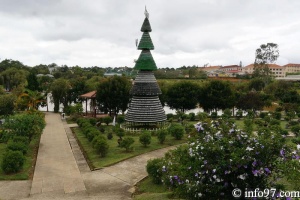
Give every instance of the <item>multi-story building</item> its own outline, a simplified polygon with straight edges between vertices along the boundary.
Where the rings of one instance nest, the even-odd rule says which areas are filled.
[[[278,64],[268,64],[268,66],[274,77],[285,77],[286,75],[285,67],[277,65]],[[254,64],[249,64],[251,65],[248,65],[242,68],[242,71],[246,74],[252,74],[254,71]]]
[[[283,66],[285,69],[286,74],[300,73],[300,64],[294,64],[291,63],[287,64]]]
[[[211,66],[207,67],[200,67],[197,69],[205,72],[206,72],[208,76],[216,76],[218,74],[219,70],[222,66]]]
[[[224,66],[219,69],[219,71],[221,71],[225,73],[229,76],[235,76],[237,74],[242,74],[242,67],[238,65],[231,65],[227,66]]]

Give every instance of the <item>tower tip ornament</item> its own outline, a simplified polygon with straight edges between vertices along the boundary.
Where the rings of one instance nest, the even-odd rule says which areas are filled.
[[[146,5],[145,8],[145,13],[144,11],[145,17],[149,19],[149,14],[146,8]]]

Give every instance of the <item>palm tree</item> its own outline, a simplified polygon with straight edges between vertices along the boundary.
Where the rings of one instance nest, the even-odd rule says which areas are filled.
[[[33,109],[33,110],[37,110],[40,103],[47,101],[45,100],[46,96],[41,93],[37,91],[34,91],[27,89],[18,97],[17,106],[20,107],[25,107],[30,110]]]

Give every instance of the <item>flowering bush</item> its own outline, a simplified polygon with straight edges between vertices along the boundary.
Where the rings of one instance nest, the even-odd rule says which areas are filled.
[[[299,149],[294,151],[289,147],[285,145],[285,139],[281,134],[272,132],[270,129],[266,128],[261,129],[254,134],[248,131],[246,132],[237,129],[234,123],[221,120],[203,123],[197,123],[196,128],[199,134],[187,144],[167,153],[164,159],[160,163],[161,167],[157,174],[161,174],[161,181],[175,192],[179,197],[183,197],[189,199],[233,199],[232,194],[232,190],[237,187],[241,189],[269,188],[276,187],[276,182],[280,175],[284,175],[289,174],[287,178],[291,178],[300,177]],[[293,172],[289,173],[287,167],[293,166]]]

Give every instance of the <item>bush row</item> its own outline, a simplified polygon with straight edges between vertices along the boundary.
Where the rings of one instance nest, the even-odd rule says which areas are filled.
[[[79,118],[77,121],[78,124],[81,129],[82,132],[88,140],[92,145],[93,147],[101,157],[105,157],[107,155],[109,147],[107,140],[104,136],[100,134],[100,132],[95,125],[97,124],[97,120],[93,118],[87,119],[89,118]]]

